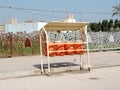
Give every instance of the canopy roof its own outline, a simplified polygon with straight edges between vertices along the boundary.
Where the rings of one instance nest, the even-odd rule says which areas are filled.
[[[64,30],[81,30],[79,29],[84,27],[89,23],[83,22],[50,22],[44,26],[45,30],[54,31],[61,30],[59,31]]]

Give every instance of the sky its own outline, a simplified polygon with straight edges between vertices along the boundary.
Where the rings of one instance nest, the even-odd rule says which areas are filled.
[[[76,21],[89,22],[95,22],[102,21],[104,19],[108,19],[106,20],[113,19],[120,19],[120,17],[116,16],[112,17],[112,14],[113,6],[120,4],[120,0],[0,0],[0,6],[3,6],[7,7],[9,8],[0,8],[0,24],[5,24],[9,18],[16,18],[18,22],[23,22],[31,20],[38,21],[48,21],[46,22],[53,21],[58,21],[66,18],[66,17],[69,13],[74,15],[74,19],[75,17]],[[28,9],[32,9],[30,10],[23,10],[10,8],[9,7],[10,7]],[[35,10],[37,9],[38,11]],[[58,12],[61,11],[63,12]]]

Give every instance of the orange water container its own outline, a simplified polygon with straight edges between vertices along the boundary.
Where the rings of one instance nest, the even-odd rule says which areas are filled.
[[[74,43],[72,42],[67,42],[66,44],[65,42],[65,46],[64,44],[66,52],[64,53],[67,55],[73,55],[74,53]]]
[[[84,54],[85,50],[84,52],[84,44],[81,42],[76,42],[75,45],[75,54],[80,54],[80,55]]]
[[[60,42],[56,42],[55,44],[56,50],[56,56],[61,56],[65,55],[64,47],[64,43]]]
[[[55,44],[51,42],[49,43],[48,44],[49,52],[49,56],[54,56],[55,54],[55,52],[50,52],[55,50]],[[47,51],[48,53],[47,47],[47,43],[45,48],[46,50],[45,56],[46,55],[47,57]]]

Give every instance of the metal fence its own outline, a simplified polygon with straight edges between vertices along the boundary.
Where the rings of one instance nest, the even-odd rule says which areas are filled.
[[[38,32],[34,33],[18,32],[16,33],[0,33],[0,57],[6,57],[25,55],[35,55],[40,53],[40,48],[39,50],[40,42],[39,34]],[[88,38],[90,51],[98,51],[115,50],[120,50],[120,32],[103,32],[99,31],[101,32],[88,32]],[[63,41],[63,37],[64,37],[64,41],[72,41],[74,40],[79,41],[80,39],[84,39],[85,37],[81,36],[79,32],[74,32],[75,31],[71,32],[63,32],[58,34],[57,32],[52,32],[47,34],[49,34],[49,38],[52,42],[59,41],[61,38]]]
[[[99,31],[101,32],[88,32],[88,38],[90,51],[99,51],[112,50],[116,50],[120,49],[120,32],[105,32]],[[62,39],[63,36],[65,38],[63,39],[66,43],[66,41],[71,41],[75,42],[74,40],[78,41],[83,40],[85,40],[85,35],[82,35],[81,32],[80,34],[78,30],[77,32],[76,31],[72,31],[68,32],[63,32],[59,34],[56,32],[47,33],[49,34],[49,37],[52,42],[59,41]]]
[[[108,50],[116,50],[120,49],[120,32],[103,32],[99,31],[101,32],[89,32],[88,35],[89,42],[89,46],[91,50],[97,50],[101,51]]]

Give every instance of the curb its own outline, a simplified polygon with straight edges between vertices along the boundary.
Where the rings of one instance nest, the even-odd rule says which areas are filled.
[[[112,67],[116,67],[120,66],[120,64],[116,65],[118,64],[114,65],[116,64],[112,65],[111,63],[111,65],[107,65],[95,66],[90,69],[94,69],[105,68]]]
[[[86,68],[83,68],[83,70],[80,70],[80,67],[78,66],[72,66],[70,67],[65,67],[55,68],[51,68],[51,73],[49,73],[47,69],[46,70],[45,68],[43,73],[41,73],[41,70],[24,70],[20,71],[6,72],[0,73],[0,79],[4,79],[15,78],[25,77],[34,76],[49,75],[60,73],[69,72],[76,71],[82,71],[80,72],[84,71],[88,72]],[[91,69],[97,69],[102,68],[115,67],[120,66],[120,65],[105,65],[101,66],[92,66]]]
[[[41,73],[41,70],[24,70],[20,71],[6,72],[0,73],[0,79],[4,79],[15,78],[25,77],[34,76],[49,75],[59,73],[68,72],[72,71],[81,70],[79,68],[81,67],[77,66],[73,66],[71,67],[65,67],[55,68],[51,68],[51,73],[49,73],[47,69],[46,70],[45,68],[43,73]]]
[[[35,75],[41,74],[41,71],[39,70],[24,70],[20,71],[6,72],[0,73],[0,79],[4,79],[13,78],[23,77]]]

